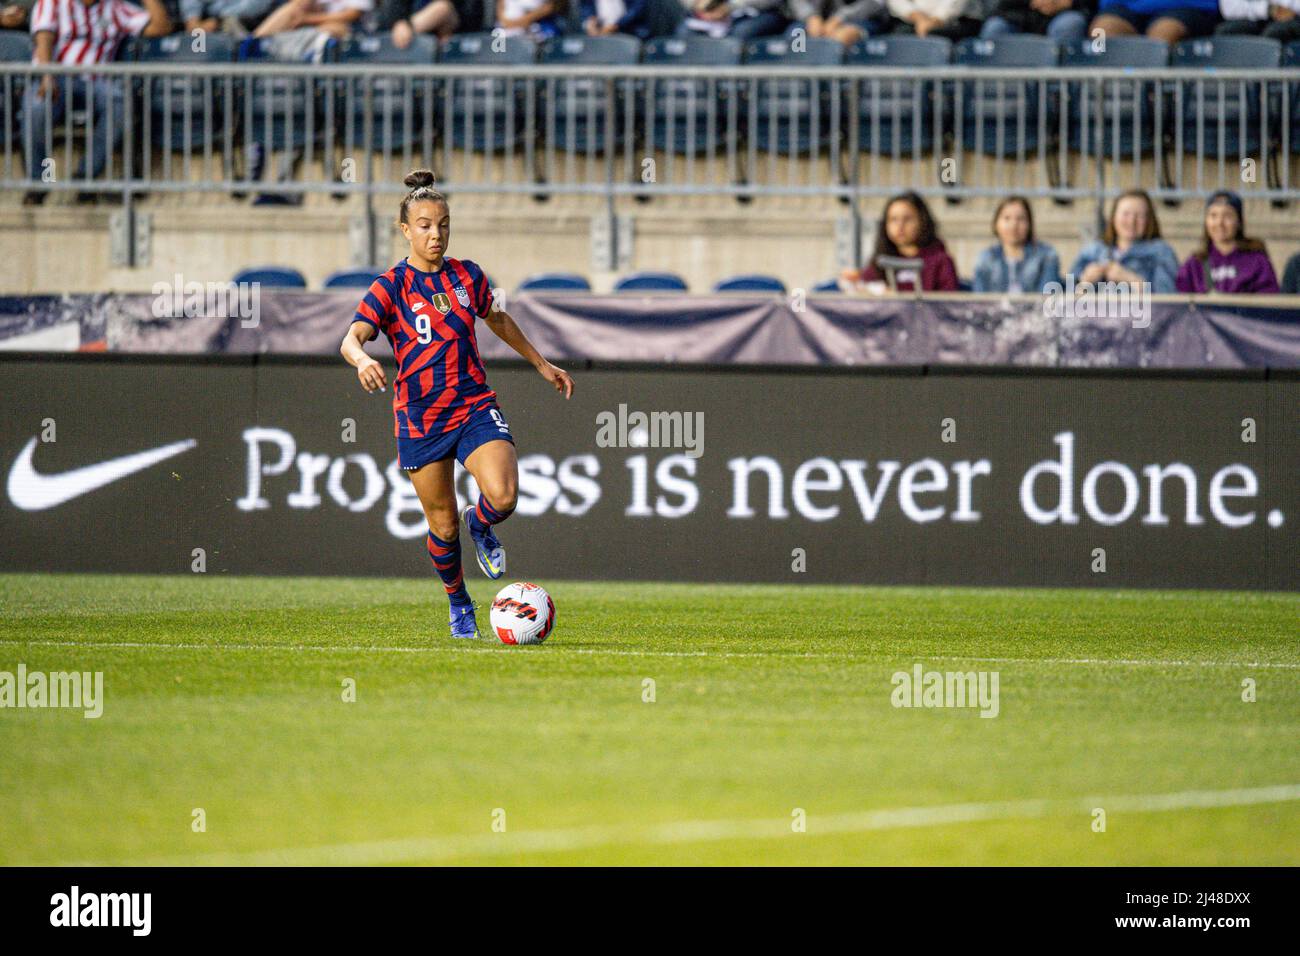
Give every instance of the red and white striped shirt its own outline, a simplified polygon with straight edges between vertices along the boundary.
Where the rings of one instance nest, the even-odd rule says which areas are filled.
[[[150,21],[150,13],[126,0],[96,0],[88,5],[81,0],[37,0],[31,15],[31,34],[46,31],[56,35],[52,62],[63,64],[94,64],[107,62],[113,59],[121,42],[125,37],[141,33]]]

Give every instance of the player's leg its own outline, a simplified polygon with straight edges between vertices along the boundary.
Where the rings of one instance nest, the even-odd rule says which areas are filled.
[[[513,512],[517,504],[518,466],[516,453],[513,441],[493,439],[477,446],[464,460],[466,469],[472,474],[480,490],[477,502],[465,509],[465,521],[476,547],[476,555],[480,568],[491,579],[501,578],[505,570],[505,553],[494,531],[494,526],[506,520]]]
[[[426,546],[436,572],[442,581],[450,602],[450,618],[453,637],[476,637],[477,633],[472,602],[464,584],[454,481],[454,459],[447,458],[408,472],[425,514],[430,529],[426,539]]]

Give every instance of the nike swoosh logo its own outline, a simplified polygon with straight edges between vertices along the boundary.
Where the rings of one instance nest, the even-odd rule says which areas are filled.
[[[42,475],[33,468],[32,459],[38,439],[32,438],[23,449],[11,468],[8,476],[7,491],[12,504],[23,510],[37,511],[55,507],[195,447],[197,441],[189,439],[53,475]]]

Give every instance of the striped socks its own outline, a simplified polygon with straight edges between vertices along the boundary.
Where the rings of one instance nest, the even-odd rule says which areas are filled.
[[[453,607],[469,605],[471,601],[463,580],[460,538],[447,542],[430,532],[427,537],[427,547],[430,557],[447,593]]]
[[[501,511],[493,508],[481,493],[473,513],[474,519],[480,524],[480,530],[485,530],[490,527],[506,520],[514,511],[513,507],[507,510]]]

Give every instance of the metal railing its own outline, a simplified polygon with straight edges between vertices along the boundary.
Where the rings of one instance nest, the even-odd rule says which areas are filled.
[[[1102,202],[1135,185],[1159,198],[1182,199],[1229,187],[1248,197],[1290,202],[1300,197],[1291,169],[1300,157],[1300,73],[1295,70],[879,68],[849,67],[530,67],[115,63],[86,68],[0,62],[0,188],[121,192],[128,203],[141,192],[184,192],[380,194],[399,192],[401,173],[413,166],[432,166],[445,189],[461,193],[589,194],[612,204],[619,195],[833,196],[852,205],[908,187],[928,196],[992,196],[1014,191],[1031,197]],[[76,163],[106,129],[115,143],[98,175]],[[32,89],[43,82],[58,87],[72,109],[32,109]],[[292,174],[262,179],[255,160],[260,152],[270,170],[293,165]],[[30,142],[50,164],[23,155]]]

